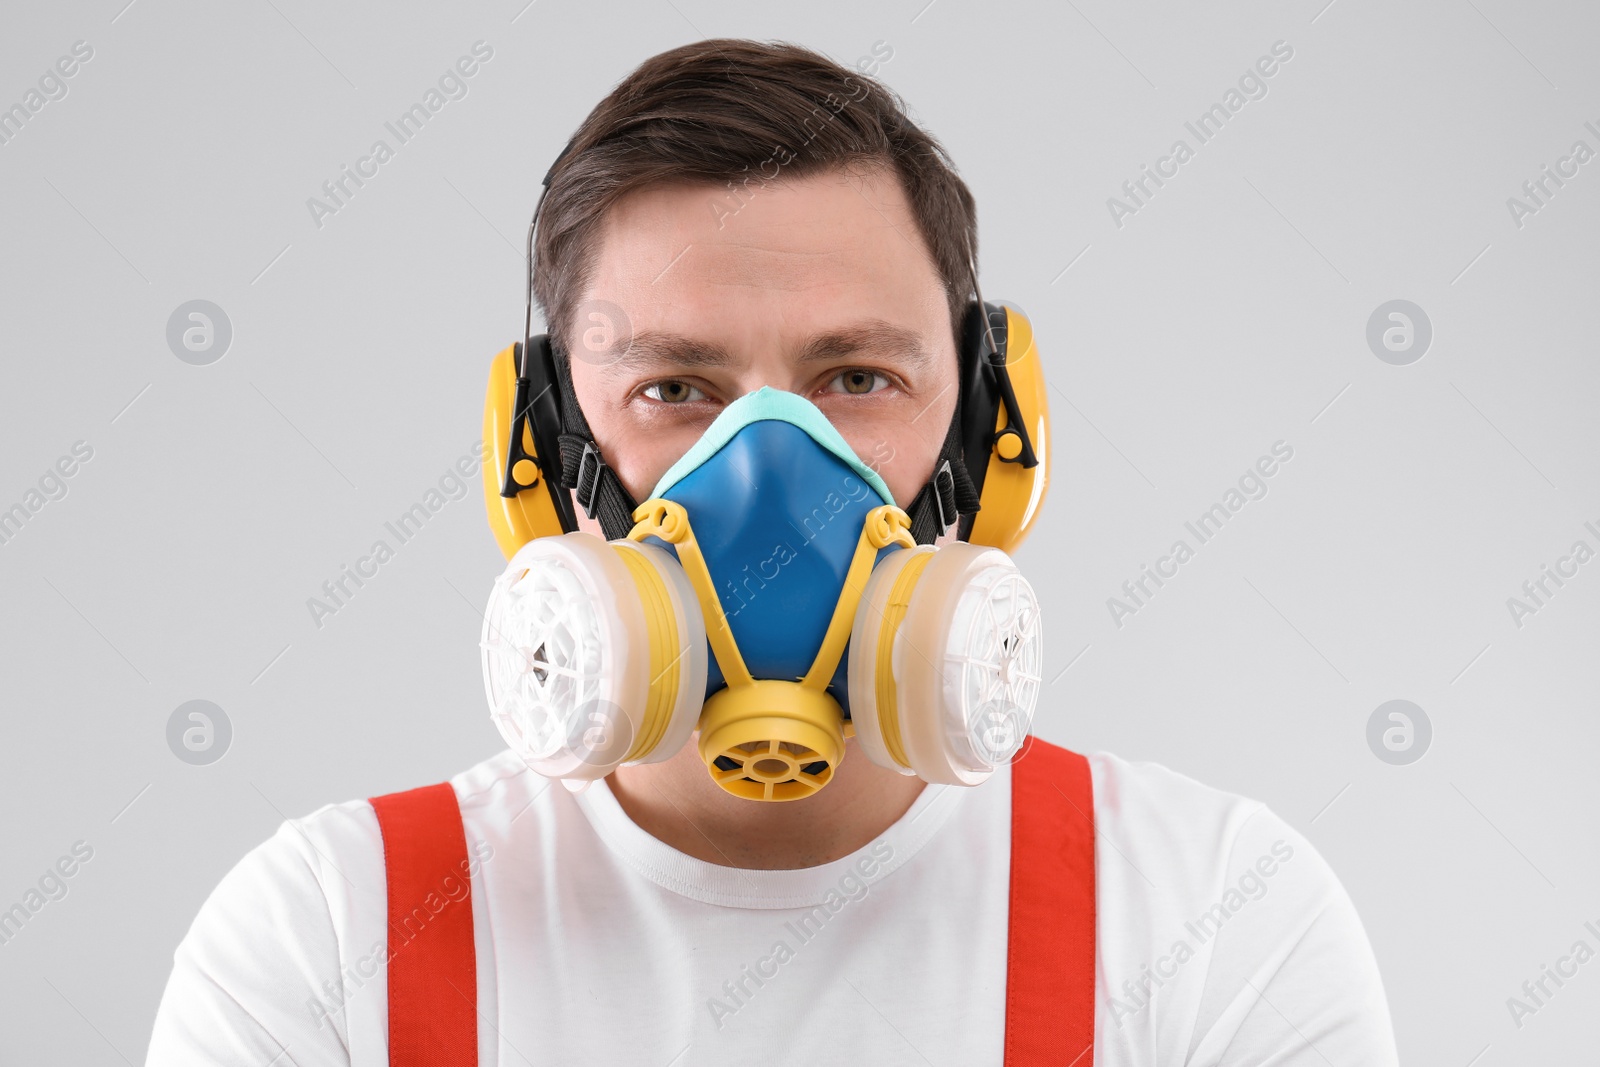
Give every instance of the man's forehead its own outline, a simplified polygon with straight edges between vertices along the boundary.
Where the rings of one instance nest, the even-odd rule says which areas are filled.
[[[643,369],[733,366],[767,351],[796,364],[868,354],[914,370],[937,354],[948,311],[948,298],[895,178],[829,172],[756,190],[738,216],[718,221],[710,201],[724,190],[704,185],[650,186],[626,196],[609,211],[574,325],[580,331],[590,324],[583,312],[585,305],[616,309],[603,324],[617,327],[589,334],[590,363],[619,375]]]
[[[743,191],[737,198],[723,187],[705,183],[654,185],[631,192],[612,205],[601,222],[592,277],[600,284],[670,286],[691,280],[701,284],[804,289],[837,272],[867,274],[904,269],[918,259],[932,272],[932,261],[898,180],[887,174],[852,175],[829,171],[796,179],[781,179]]]

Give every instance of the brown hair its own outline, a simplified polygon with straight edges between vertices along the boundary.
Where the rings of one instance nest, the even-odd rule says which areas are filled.
[[[555,344],[563,352],[577,302],[590,282],[601,220],[609,208],[627,193],[663,182],[701,181],[728,187],[721,208],[730,214],[767,181],[865,165],[890,167],[900,179],[933,262],[947,292],[957,350],[962,315],[972,288],[968,256],[977,254],[975,203],[940,144],[908,118],[902,99],[890,89],[815,52],[789,43],[713,38],[669,50],[646,60],[593,109],[553,168],[539,213],[535,249],[535,294]]]

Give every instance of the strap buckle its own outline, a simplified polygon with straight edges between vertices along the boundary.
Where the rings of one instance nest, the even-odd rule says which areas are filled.
[[[949,458],[944,458],[936,470],[931,481],[941,534],[959,519],[955,498],[955,486]]]
[[[584,442],[584,449],[579,462],[574,485],[574,496],[588,518],[594,518],[596,504],[599,493],[601,474],[607,465],[593,441],[589,440]],[[586,497],[584,491],[585,473],[592,469],[593,472]]]

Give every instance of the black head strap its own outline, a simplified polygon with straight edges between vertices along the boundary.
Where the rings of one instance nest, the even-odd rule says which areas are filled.
[[[958,535],[965,540],[974,516],[980,507],[978,490],[974,483],[962,452],[962,400],[958,395],[957,408],[940,451],[934,474],[905,509],[911,520],[910,534],[918,544],[930,544],[960,518],[963,528],[958,530]]]
[[[575,395],[564,355],[559,355],[554,361],[562,414],[562,430],[559,435],[563,485],[573,491],[573,498],[589,518],[598,518],[607,541],[625,538],[635,524],[632,515],[637,505],[613,468],[607,464],[595,441]]]

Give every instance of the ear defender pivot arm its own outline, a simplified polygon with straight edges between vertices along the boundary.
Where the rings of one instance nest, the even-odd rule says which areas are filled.
[[[1037,466],[1038,460],[1019,405],[1007,366],[1005,335],[1008,327],[1008,316],[1004,307],[985,304],[984,322],[987,365],[993,376],[1007,415],[1007,423],[1004,429],[993,433],[990,443],[1003,461],[1019,463],[1025,470]],[[994,328],[994,318],[997,314],[1000,318],[1001,340],[997,345]],[[1015,443],[1005,441],[1006,435],[1016,435]]]
[[[510,498],[537,484],[542,478],[564,530],[569,532],[577,528],[572,501],[562,487],[561,473],[556,464],[546,464],[539,456],[555,457],[560,455],[556,436],[545,429],[561,425],[553,358],[546,335],[541,334],[515,347],[519,368],[515,397],[515,409],[502,480],[501,496]],[[531,440],[538,456],[529,453],[525,444]]]

